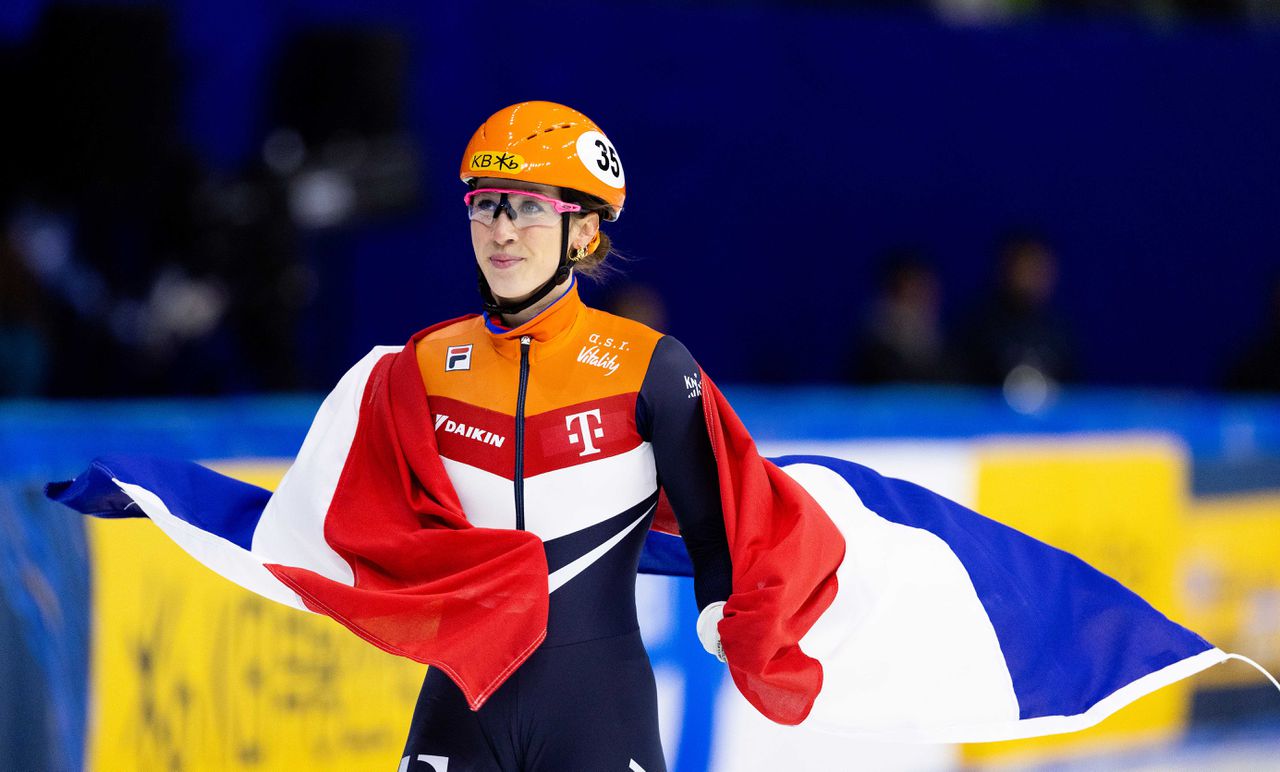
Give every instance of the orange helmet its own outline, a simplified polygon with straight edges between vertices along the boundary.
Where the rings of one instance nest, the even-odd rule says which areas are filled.
[[[461,161],[460,178],[468,183],[479,177],[522,180],[574,190],[602,200],[608,207],[604,214],[606,220],[617,220],[625,198],[625,175],[615,147],[595,123],[582,113],[564,105],[543,101],[529,101],[513,105],[496,112],[477,129],[467,146]]]

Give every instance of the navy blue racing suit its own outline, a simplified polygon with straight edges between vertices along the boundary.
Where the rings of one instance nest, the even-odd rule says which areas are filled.
[[[662,488],[671,504],[694,567],[698,608],[729,598],[731,571],[714,461],[702,411],[700,369],[683,345],[642,325],[585,307],[574,287],[526,325],[510,330],[480,316],[438,330],[419,342],[417,353],[431,405],[440,455],[469,520],[478,527],[530,529],[544,540],[551,592],[546,640],[477,711],[471,711],[459,689],[439,670],[429,669],[415,710],[400,769],[404,772],[491,770],[624,771],[658,772],[666,769],[658,732],[656,682],[638,628],[635,600],[637,564]]]

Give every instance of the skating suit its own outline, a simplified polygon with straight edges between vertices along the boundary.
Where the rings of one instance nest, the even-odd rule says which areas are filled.
[[[661,484],[674,511],[695,568],[695,594],[700,608],[729,596],[731,572],[713,458],[702,413],[700,369],[683,345],[638,323],[584,306],[574,284],[548,308],[526,324],[510,330],[481,315],[429,333],[417,345],[416,353],[429,398],[440,455],[470,523],[480,527],[526,529],[544,540],[549,573],[550,605],[546,640],[476,713],[469,710],[460,691],[439,670],[429,670],[417,704],[400,769],[404,772],[507,770],[658,772],[665,769],[658,731],[656,693],[652,670],[638,631],[634,583],[641,550],[654,515]]]

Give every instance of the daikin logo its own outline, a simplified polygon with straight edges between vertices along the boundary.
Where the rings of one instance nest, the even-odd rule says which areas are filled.
[[[494,447],[501,448],[505,441],[505,437],[479,427],[471,426],[450,419],[449,415],[441,414],[436,416],[434,429],[438,432],[442,431],[455,434],[472,439]]]

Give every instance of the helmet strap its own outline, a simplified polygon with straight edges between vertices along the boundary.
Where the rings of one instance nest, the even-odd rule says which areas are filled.
[[[485,311],[491,315],[505,315],[519,313],[529,308],[544,298],[554,289],[569,278],[571,267],[568,256],[570,213],[562,213],[562,232],[560,257],[557,269],[550,278],[527,298],[521,301],[509,303],[498,300],[493,294],[481,269],[477,264],[479,290]]]

